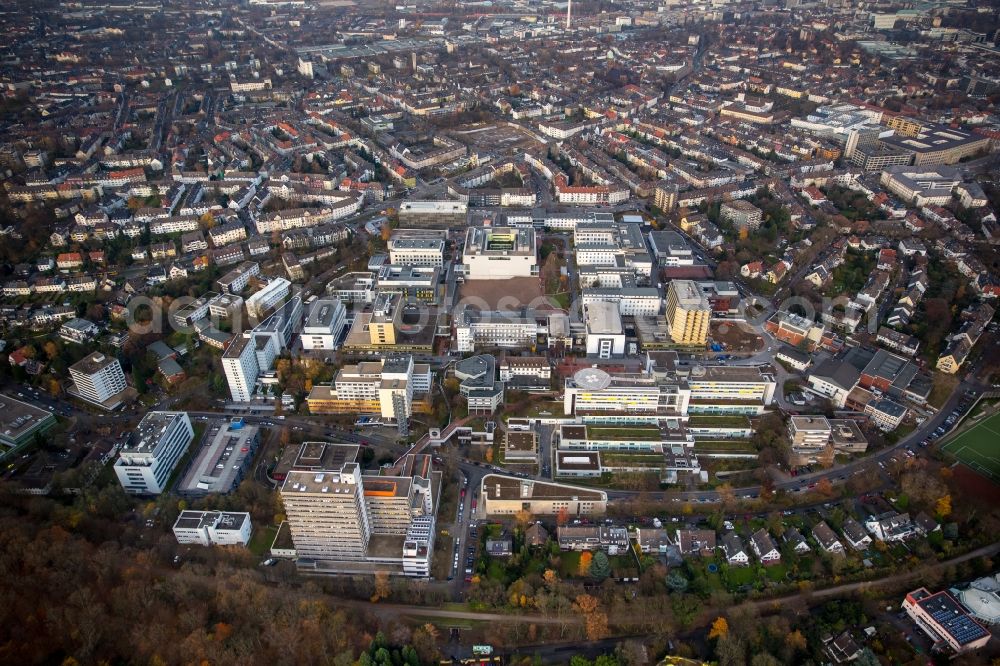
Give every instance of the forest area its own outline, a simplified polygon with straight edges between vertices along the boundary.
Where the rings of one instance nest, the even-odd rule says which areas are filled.
[[[174,541],[170,533],[161,532],[156,543],[146,543],[128,521],[130,499],[111,488],[80,496],[71,506],[45,498],[5,494],[0,511],[0,528],[5,537],[0,545],[0,574],[5,582],[0,593],[0,664],[90,664],[131,663],[155,665],[188,663],[231,664],[394,664],[413,666],[434,663],[438,658],[433,627],[380,626],[379,620],[365,613],[334,608],[315,583],[307,581],[299,587],[277,586],[248,564],[249,553],[214,549],[211,560],[182,562],[173,568],[159,553]]]

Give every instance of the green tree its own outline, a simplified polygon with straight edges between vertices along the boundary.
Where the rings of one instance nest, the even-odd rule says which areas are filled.
[[[672,570],[667,576],[665,581],[668,588],[673,592],[681,593],[686,592],[689,586],[689,581],[679,570]]]
[[[607,555],[602,551],[598,551],[594,556],[590,566],[589,573],[591,577],[600,580],[605,580],[611,573],[611,569],[610,562]]]

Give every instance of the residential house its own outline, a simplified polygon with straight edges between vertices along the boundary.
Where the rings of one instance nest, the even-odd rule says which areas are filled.
[[[845,548],[834,532],[825,521],[821,521],[814,526],[812,531],[812,535],[817,544],[826,552],[832,554],[845,554]]]
[[[740,537],[734,532],[728,532],[721,538],[721,547],[725,556],[727,563],[733,566],[749,566],[749,556]]]
[[[801,533],[797,528],[789,527],[784,530],[782,537],[785,543],[789,545],[794,553],[799,554],[803,554],[811,551],[810,547]]]
[[[559,526],[557,532],[557,540],[561,550],[583,551],[602,550],[614,555],[627,549],[630,543],[627,528],[601,525],[599,526]]]
[[[842,534],[848,546],[857,551],[862,551],[866,549],[870,546],[872,540],[870,536],[866,533],[864,529],[855,519],[849,517],[844,520],[842,527]]]
[[[754,532],[751,538],[751,546],[755,554],[761,562],[766,566],[780,563],[781,555],[776,543],[769,533],[762,528]]]
[[[704,530],[680,529],[676,531],[676,536],[675,540],[683,556],[692,556],[711,557],[714,553],[716,549],[716,532],[709,530]]]
[[[898,513],[894,511],[890,511],[874,516],[870,516],[865,523],[865,529],[878,540],[885,542],[900,542],[917,535],[917,529],[908,513]]]

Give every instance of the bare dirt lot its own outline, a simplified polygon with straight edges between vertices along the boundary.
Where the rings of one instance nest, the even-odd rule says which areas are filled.
[[[527,306],[542,309],[542,305],[548,303],[543,295],[539,277],[519,277],[505,280],[477,280],[467,281],[459,287],[459,293],[460,303],[464,303],[484,309],[498,310],[509,310]]]
[[[467,142],[478,148],[493,150],[532,146],[536,143],[527,133],[520,129],[504,125],[474,124],[476,125],[467,125],[453,131],[462,142]]]
[[[725,352],[750,352],[754,353],[761,351],[764,347],[764,342],[760,336],[743,322],[712,322],[709,334],[713,341],[723,343]]]

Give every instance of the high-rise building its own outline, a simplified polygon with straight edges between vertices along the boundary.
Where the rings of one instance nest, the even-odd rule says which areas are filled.
[[[254,343],[254,337],[240,336],[233,340],[223,353],[222,364],[231,394],[233,402],[249,402],[259,373],[259,367],[256,347]]]
[[[193,439],[194,433],[190,419],[186,412],[153,411],[146,414],[132,434],[128,443],[122,447],[114,466],[115,471],[124,491],[135,494],[158,494],[164,491],[171,473]]]
[[[74,390],[70,392],[87,401],[107,409],[114,409],[120,402],[119,398],[127,388],[125,376],[117,358],[106,356],[98,352],[94,352],[71,366],[69,370],[74,383]]]
[[[439,482],[428,454],[407,455],[379,474],[363,474],[355,460],[358,450],[356,445],[315,442],[305,442],[280,489],[293,541],[300,566],[330,566],[335,561],[339,570],[359,573],[372,570],[351,568],[350,562],[376,563],[386,566],[386,570],[411,576],[427,576],[433,547],[434,488]]]
[[[672,280],[668,288],[666,314],[670,335],[674,343],[688,345],[706,345],[712,307],[695,281],[688,280]]]
[[[372,532],[370,517],[365,502],[360,466],[350,461],[337,470],[310,471],[293,470],[287,474],[281,493],[294,544],[299,558],[323,560],[364,560]]]

